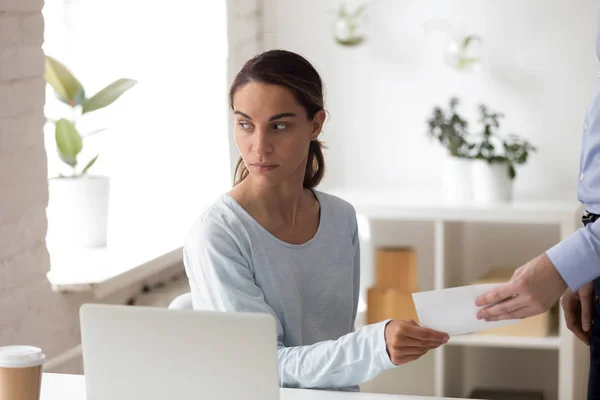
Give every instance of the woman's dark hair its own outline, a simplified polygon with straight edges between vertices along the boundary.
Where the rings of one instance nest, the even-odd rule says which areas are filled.
[[[323,88],[321,78],[313,66],[303,57],[292,52],[281,50],[270,50],[254,57],[248,61],[237,74],[231,86],[229,93],[229,103],[233,111],[233,99],[236,92],[239,88],[250,82],[257,82],[282,86],[290,90],[299,104],[304,108],[309,119],[312,120],[317,112],[324,109]],[[308,158],[303,184],[305,188],[315,188],[323,178],[325,165],[322,151],[324,144],[317,140],[312,140],[309,147]],[[234,185],[238,184],[248,176],[248,171],[241,156],[235,168],[234,179]]]

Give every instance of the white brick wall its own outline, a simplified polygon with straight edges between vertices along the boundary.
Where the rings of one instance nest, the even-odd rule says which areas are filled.
[[[50,357],[76,344],[78,340],[76,325],[77,302],[59,296],[52,292],[45,275],[49,268],[49,257],[45,244],[45,238],[47,229],[46,208],[48,200],[47,179],[47,161],[43,138],[45,81],[43,77],[44,69],[44,56],[42,50],[44,24],[41,12],[44,0],[0,0],[0,276],[0,346],[11,344],[31,344],[41,346]]]

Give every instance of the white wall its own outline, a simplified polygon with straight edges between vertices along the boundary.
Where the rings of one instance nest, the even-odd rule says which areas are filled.
[[[453,94],[463,100],[462,112],[474,123],[476,106],[482,102],[507,116],[501,132],[521,134],[540,149],[527,166],[519,168],[515,189],[515,198],[555,198],[575,201],[583,119],[598,76],[598,60],[595,53],[595,36],[600,4],[593,0],[514,0],[492,1],[470,0],[375,0],[370,2],[368,41],[359,48],[342,48],[333,41],[331,34],[332,10],[339,2],[314,0],[267,0],[265,12],[265,32],[274,32],[266,46],[296,51],[309,59],[321,73],[327,88],[326,101],[330,116],[324,130],[324,138],[330,148],[325,155],[328,169],[323,187],[400,189],[409,192],[411,196],[440,194],[443,151],[427,138],[425,122],[434,105],[445,105]],[[447,283],[451,286],[467,284],[493,267],[520,265],[556,242],[559,232],[540,226],[495,226],[475,224],[457,228],[462,254],[454,263],[460,264]],[[462,368],[464,391],[470,390],[473,386],[498,384],[543,389],[549,399],[556,399],[556,362],[554,354],[547,352],[507,352],[469,349],[467,367]],[[445,65],[442,60],[443,40],[424,31],[424,23],[437,18],[447,18],[483,38],[483,64],[479,74],[459,74]],[[415,245],[419,255],[419,284],[422,290],[432,289],[432,255],[431,226],[427,224],[400,224],[373,220],[370,245]],[[402,370],[384,374],[367,390],[424,395],[433,394],[433,384],[415,385],[419,380],[430,381],[434,362],[430,357]],[[498,362],[507,362],[503,354],[523,356],[516,362],[535,367],[539,375],[525,375],[517,382],[506,372],[499,372],[492,383],[486,375],[491,357]],[[364,289],[373,281],[371,265],[363,265]],[[352,7],[359,0],[348,0]],[[466,357],[457,350],[457,358]]]
[[[531,140],[540,149],[527,166],[519,170],[515,188],[515,197],[556,198],[575,199],[583,117],[597,77],[598,61],[595,54],[595,26],[600,6],[593,0],[514,0],[492,1],[468,0],[374,0],[368,14],[371,22],[368,41],[362,47],[353,49],[343,48],[333,42],[330,32],[333,9],[338,2],[314,0],[269,0],[265,28],[276,33],[269,45],[298,52],[307,57],[321,73],[327,87],[327,106],[331,114],[323,136],[329,146],[326,159],[329,170],[323,186],[378,187],[388,186],[437,194],[441,179],[440,171],[442,151],[426,137],[425,120],[435,104],[445,104],[451,95],[459,95],[470,113],[480,101],[507,115],[502,131],[518,133]],[[440,40],[426,34],[423,25],[428,19],[446,17],[463,24],[464,28],[483,37],[484,64],[479,74],[462,75],[442,64]]]

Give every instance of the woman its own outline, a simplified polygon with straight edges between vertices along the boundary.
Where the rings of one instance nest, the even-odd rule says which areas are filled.
[[[235,139],[241,155],[236,168],[234,188],[211,206],[193,226],[185,245],[184,260],[190,283],[195,309],[235,312],[261,312],[273,314],[277,322],[279,374],[281,386],[336,390],[358,390],[357,385],[374,377],[384,370],[416,359],[447,341],[445,334],[420,327],[412,321],[386,321],[354,330],[359,292],[359,246],[355,210],[348,202],[315,190],[324,174],[324,158],[318,138],[325,120],[322,83],[318,74],[308,61],[294,53],[278,50],[265,52],[248,61],[237,75],[230,89],[229,100],[235,119]]]

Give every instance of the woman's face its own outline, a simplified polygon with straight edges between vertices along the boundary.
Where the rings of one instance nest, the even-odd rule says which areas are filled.
[[[320,133],[325,117],[324,111],[319,111],[312,120],[309,120],[304,108],[298,104],[291,91],[284,86],[251,82],[238,89],[233,98],[233,105],[235,120],[235,138],[237,146],[253,181],[268,186],[275,186],[285,181],[303,181],[310,142]]]

